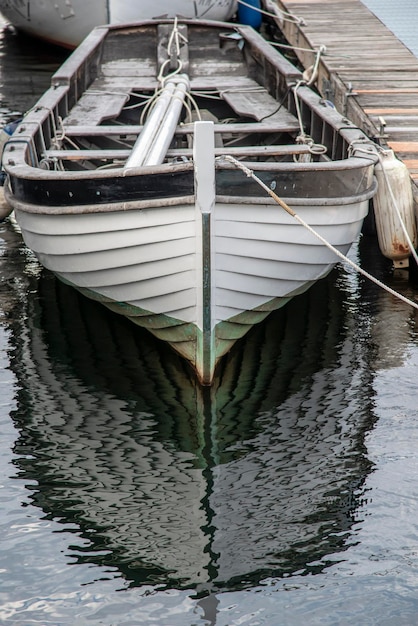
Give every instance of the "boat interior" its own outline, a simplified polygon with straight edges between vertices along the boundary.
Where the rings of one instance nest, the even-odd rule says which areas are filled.
[[[44,117],[38,133],[34,138],[36,158],[31,151],[32,166],[53,170],[82,170],[124,168],[168,77],[181,74],[186,76],[190,87],[175,123],[169,147],[163,156],[162,163],[180,162],[192,159],[194,122],[201,119],[214,121],[215,156],[229,155],[251,163],[337,160],[346,158],[353,131],[349,123],[303,83],[301,73],[287,59],[277,52],[257,33],[247,27],[193,25],[187,22],[174,25],[170,22],[157,25],[146,23],[134,27],[97,29],[67,61],[52,79],[52,92],[46,98],[56,98],[56,103]],[[347,138],[340,127],[347,122]]]

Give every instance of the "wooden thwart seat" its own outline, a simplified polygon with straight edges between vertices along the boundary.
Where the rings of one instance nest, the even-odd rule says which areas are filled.
[[[95,93],[93,89],[91,92],[86,92],[75,105],[65,121],[66,125],[73,125],[81,128],[85,125],[98,125],[103,121],[109,119],[117,118],[128,99],[129,95],[122,92],[118,93]]]
[[[276,145],[271,146],[247,146],[215,148],[215,156],[223,156],[227,155],[236,156],[262,157],[294,155],[309,153],[309,148],[305,145]],[[48,159],[70,160],[74,161],[81,160],[110,160],[114,159],[123,160],[127,159],[132,152],[128,149],[82,149],[78,150],[47,150],[44,155]],[[184,156],[192,158],[193,150],[189,148],[183,149],[171,149],[167,151],[167,157],[171,158]]]
[[[296,131],[300,128],[297,118],[290,113],[283,107],[263,88],[259,86],[254,82],[254,86],[246,89],[234,88],[225,90],[220,92],[222,97],[238,115],[252,118],[260,122],[264,120],[274,125],[276,120],[282,123],[286,120],[289,126],[293,124],[293,130]]]
[[[237,115],[252,119],[262,125],[257,132],[298,132],[300,128],[297,118],[275,100],[266,90],[253,80],[245,77],[230,77],[228,86],[221,84],[214,84],[211,89],[216,89]],[[67,134],[74,133],[95,134],[108,132],[112,134],[118,132],[114,126],[99,126],[107,120],[117,119],[129,98],[129,94],[139,88],[131,78],[130,84],[120,79],[112,85],[101,79],[96,79],[89,90],[84,93],[64,122]],[[192,94],[195,88],[203,95],[208,86],[199,85],[195,87],[192,80]],[[142,126],[128,126],[130,133],[139,133]],[[234,124],[223,125],[231,130]],[[217,128],[214,132],[223,132],[221,128]]]
[[[272,133],[278,133],[285,132],[290,133],[299,131],[299,126],[296,119],[292,119],[287,115],[280,116],[278,114],[273,121],[268,120],[260,122],[236,123],[214,123],[214,133],[231,134]],[[115,137],[132,135],[137,136],[143,129],[143,125],[96,125],[87,123],[82,125],[70,125],[66,123],[64,127],[65,133],[67,137],[90,136],[111,136]],[[194,126],[191,122],[190,124],[179,125],[176,130],[176,135],[186,135],[194,133]]]

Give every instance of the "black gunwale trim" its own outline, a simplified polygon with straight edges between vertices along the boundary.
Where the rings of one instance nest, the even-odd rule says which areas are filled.
[[[106,176],[61,177],[57,175],[30,178],[19,176],[16,170],[9,173],[10,198],[19,202],[47,207],[82,207],[115,205],[137,203],[144,205],[169,202],[176,203],[177,199],[194,196],[194,173],[192,165],[185,168],[168,169],[148,174],[142,170],[139,174],[121,175],[121,170],[116,170]],[[332,184],[335,173],[335,167],[324,168],[320,173],[317,168],[266,168],[266,164],[247,164],[257,166],[256,172],[258,177],[280,197],[290,199],[300,199],[301,203],[316,203],[321,199],[342,199],[367,193],[372,186],[367,184],[368,177],[362,175],[371,165],[371,161],[357,159],[357,168],[348,168],[345,174],[349,175],[350,169],[356,181],[347,180],[346,188],[333,189]],[[261,201],[269,197],[254,179],[246,177],[239,169],[233,168],[216,167],[216,195],[227,197],[244,197]],[[34,168],[26,168],[32,172]]]

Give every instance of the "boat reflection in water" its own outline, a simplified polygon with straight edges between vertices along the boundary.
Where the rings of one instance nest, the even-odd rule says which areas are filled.
[[[183,361],[162,343],[56,281],[48,272],[31,278],[28,293],[10,319],[14,348],[13,368],[19,381],[18,408],[13,417],[20,434],[15,447],[20,475],[27,483],[33,502],[50,518],[75,525],[89,546],[77,548],[72,535],[69,551],[77,563],[91,563],[110,568],[130,586],[157,585],[161,588],[193,588],[201,591],[246,588],[270,577],[318,571],[327,566],[327,555],[344,550],[361,498],[361,488],[370,466],[364,455],[363,436],[373,422],[369,374],[363,359],[362,333],[335,272],[254,329],[228,355],[212,388],[201,388],[191,377]]]

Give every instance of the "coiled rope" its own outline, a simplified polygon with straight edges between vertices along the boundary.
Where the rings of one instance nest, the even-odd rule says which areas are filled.
[[[414,302],[391,288],[370,274],[342,253],[324,238],[307,223],[285,202],[276,194],[250,169],[241,162],[230,155],[226,155],[218,158],[226,160],[233,164],[244,173],[248,177],[252,178],[260,187],[266,191],[269,196],[290,215],[312,234],[345,263],[353,268],[357,272],[361,274],[392,295],[418,310],[418,303]]]

